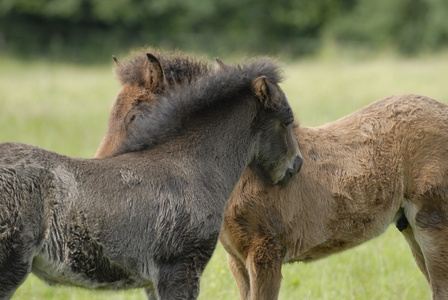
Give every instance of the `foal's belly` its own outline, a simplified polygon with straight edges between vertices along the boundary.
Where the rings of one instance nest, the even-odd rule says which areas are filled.
[[[286,256],[284,263],[299,262],[297,261],[305,262],[309,262],[317,260],[343,251],[357,246],[370,239],[363,240],[357,240],[331,239],[326,241],[307,250],[300,253],[297,253],[292,256]]]
[[[304,236],[297,240],[289,243],[294,246],[289,248],[285,257],[284,262],[292,262],[299,261],[308,262],[320,259],[339,252],[355,247],[380,235],[386,231],[390,224],[398,220],[402,213],[398,205],[394,205],[379,213],[372,214],[367,218],[347,218],[343,221],[349,225],[338,227],[340,226],[325,226],[322,232],[309,233],[323,237],[319,240],[314,240],[315,236]]]
[[[32,271],[37,277],[51,285],[59,284],[64,285],[82,287],[92,289],[122,289],[147,288],[152,286],[152,282],[149,280],[136,275],[121,267],[117,266],[109,266],[107,270],[102,267],[95,268],[92,264],[91,269],[87,270],[76,269],[76,267],[70,266],[70,262],[57,263],[53,261],[50,261],[41,256],[36,256],[33,262]]]

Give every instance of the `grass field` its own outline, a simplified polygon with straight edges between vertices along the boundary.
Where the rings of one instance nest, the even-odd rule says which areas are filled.
[[[23,62],[0,56],[0,142],[17,141],[35,145],[64,154],[79,157],[92,157],[105,131],[110,106],[120,86],[112,73],[113,63],[106,66],[84,66],[57,64],[47,61]],[[342,57],[325,58],[285,63],[286,82],[282,85],[302,126],[317,126],[337,119],[375,100],[394,94],[413,93],[426,95],[448,104],[448,88],[446,82],[448,66],[448,54],[442,54],[435,56],[416,59],[398,59],[390,56],[368,60]],[[295,264],[283,266],[284,279],[280,299],[403,299],[412,300],[429,299],[430,295],[425,279],[416,266],[405,242],[396,229],[392,225],[385,234],[374,240],[348,251],[311,264]],[[108,292],[99,292],[67,287],[49,287],[31,275],[15,294],[14,299],[146,299],[140,291]],[[202,279],[200,300],[238,299],[237,289],[226,263],[226,255],[223,249],[219,246]]]

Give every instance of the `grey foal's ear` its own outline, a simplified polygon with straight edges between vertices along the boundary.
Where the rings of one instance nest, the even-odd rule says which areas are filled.
[[[269,108],[271,107],[270,103],[269,90],[268,83],[265,76],[261,76],[257,78],[256,78],[253,83],[253,87],[255,95],[263,106],[265,108]]]
[[[218,64],[218,70],[223,72],[227,72],[230,68],[230,66],[229,66],[224,63],[223,62],[219,57],[216,57],[215,59]]]

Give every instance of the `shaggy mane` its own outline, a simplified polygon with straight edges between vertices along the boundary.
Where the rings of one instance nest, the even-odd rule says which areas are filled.
[[[206,74],[212,70],[208,62],[204,59],[197,59],[187,55],[179,51],[169,52],[162,52],[152,48],[148,47],[131,53],[129,57],[122,63],[117,66],[115,70],[118,78],[123,85],[127,83],[134,83],[140,85],[145,85],[145,79],[144,75],[147,59],[146,53],[150,53],[157,57],[164,71],[168,85],[190,83],[202,75]]]
[[[272,83],[279,84],[283,79],[280,67],[276,61],[268,58],[259,58],[251,60],[236,67],[230,67],[224,71],[211,72],[206,76],[202,76],[193,85],[176,85],[164,95],[159,98],[157,103],[144,115],[135,121],[133,127],[119,152],[141,151],[162,143],[181,133],[190,116],[197,115],[201,112],[213,108],[228,107],[247,96],[253,95],[253,81],[260,76],[264,76]]]

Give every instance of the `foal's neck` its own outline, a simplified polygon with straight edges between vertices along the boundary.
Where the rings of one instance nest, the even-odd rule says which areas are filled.
[[[229,196],[243,172],[245,167],[249,164],[254,143],[251,128],[252,119],[255,114],[251,109],[240,104],[230,108],[225,108],[221,110],[215,110],[215,112],[202,118],[195,119],[186,130],[186,135],[184,139],[191,151],[195,153],[195,159],[206,169],[214,169],[216,173],[216,180],[225,180],[229,187]]]

